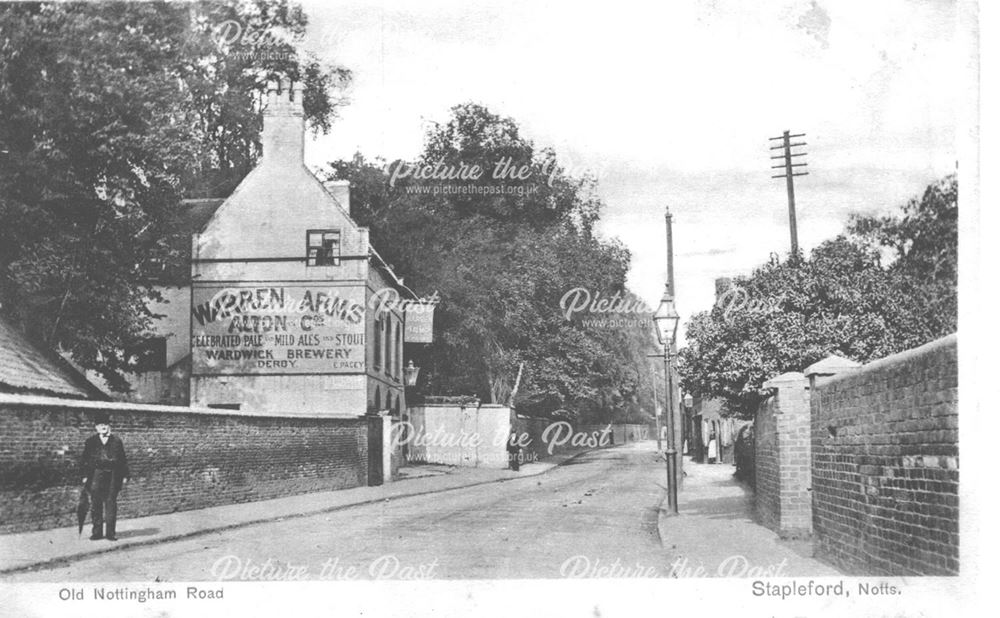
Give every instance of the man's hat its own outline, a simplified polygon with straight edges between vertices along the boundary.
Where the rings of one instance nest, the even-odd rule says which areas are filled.
[[[104,412],[99,412],[94,415],[93,419],[94,425],[103,424],[110,424],[110,417],[108,413]]]

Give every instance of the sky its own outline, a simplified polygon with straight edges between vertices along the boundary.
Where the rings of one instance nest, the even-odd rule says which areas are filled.
[[[795,178],[799,243],[806,251],[842,231],[850,213],[889,213],[957,167],[956,112],[962,98],[962,51],[956,32],[956,2],[934,0],[818,1],[673,0],[659,3],[486,1],[350,2],[308,0],[302,3],[311,19],[306,46],[327,61],[348,67],[355,75],[331,132],[307,143],[306,162],[315,167],[360,151],[368,158],[413,158],[420,153],[428,123],[447,121],[450,107],[468,101],[484,104],[495,113],[514,118],[537,147],[551,147],[572,170],[596,174],[605,209],[599,229],[603,236],[619,238],[632,252],[629,287],[655,308],[667,277],[663,209],[673,212],[677,305],[683,319],[712,306],[715,278],[748,274],[772,253],[786,254],[790,248],[785,180],[771,179],[769,138],[788,130],[805,135],[809,176]]]

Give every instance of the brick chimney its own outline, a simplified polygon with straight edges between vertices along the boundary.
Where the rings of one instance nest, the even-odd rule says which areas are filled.
[[[264,163],[287,163],[301,165],[304,160],[304,137],[305,133],[304,114],[302,104],[302,84],[283,78],[281,82],[269,81],[267,87],[267,103],[263,113],[262,151]]]

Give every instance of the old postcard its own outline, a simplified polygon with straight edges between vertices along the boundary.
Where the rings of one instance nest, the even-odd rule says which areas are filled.
[[[0,599],[13,615],[171,616],[294,612],[310,615],[683,614],[935,616],[974,610],[984,507],[969,489],[990,463],[958,438],[985,434],[972,387],[988,382],[975,318],[982,314],[980,142],[980,8],[974,1],[689,0],[663,3],[202,0],[198,2],[0,2]]]

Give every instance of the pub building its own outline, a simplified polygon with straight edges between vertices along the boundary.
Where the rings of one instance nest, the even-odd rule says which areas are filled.
[[[412,320],[422,322],[408,338],[404,304],[417,298],[370,245],[368,228],[359,227],[351,217],[347,181],[320,182],[304,165],[305,126],[300,83],[269,83],[263,126],[261,160],[225,200],[187,200],[183,205],[191,237],[190,276],[166,280],[157,289],[166,302],[151,302],[150,311],[161,316],[156,322],[154,336],[140,353],[130,401],[231,409],[247,414],[294,414],[349,417],[386,410],[397,418],[405,410],[403,341],[430,342],[426,310]]]

